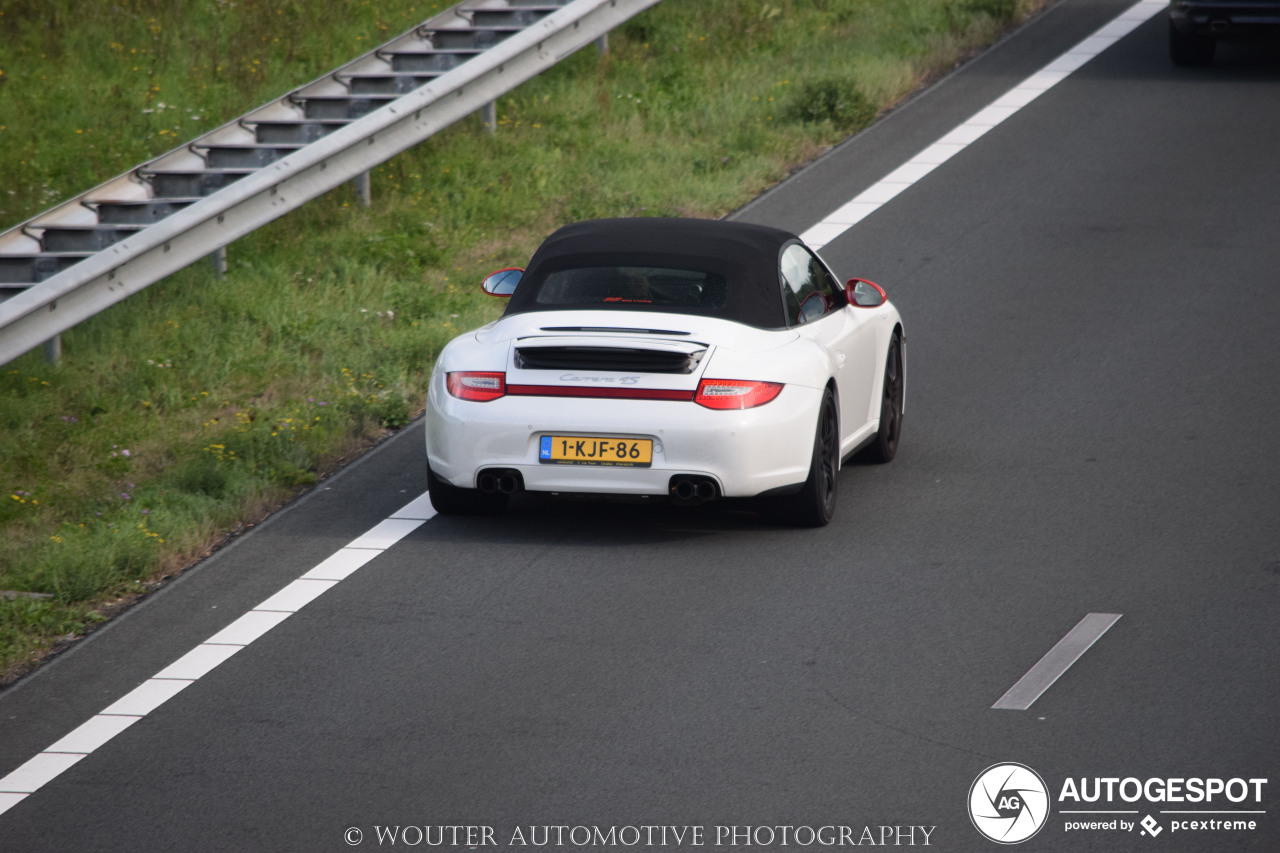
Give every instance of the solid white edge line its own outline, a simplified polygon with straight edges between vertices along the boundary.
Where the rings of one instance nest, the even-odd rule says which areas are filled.
[[[908,162],[914,163],[929,164],[936,166],[946,162],[962,150],[964,146],[939,143],[934,143],[919,153]]]
[[[421,526],[436,514],[428,494],[424,493],[246,613],[16,769],[0,779],[0,816],[209,672]]]
[[[195,681],[184,679],[161,679],[151,678],[102,711],[102,715],[120,715],[145,716]]]
[[[911,186],[911,184],[898,182],[892,183],[885,180],[881,180],[856,197],[857,201],[870,204],[878,207],[886,203]]]
[[[255,607],[254,611],[280,611],[288,613],[294,613],[336,585],[339,581],[306,579],[298,578]]]
[[[1069,52],[1048,65],[1045,70],[1050,71],[1059,71],[1064,72],[1064,77],[1076,71],[1096,56],[1096,53],[1073,53]]]
[[[913,184],[935,169],[938,164],[920,161],[913,159],[899,167],[885,177],[884,181],[888,183],[898,183]]]
[[[33,793],[45,784],[84,758],[86,754],[41,752],[0,781],[3,785],[3,789],[0,793],[17,793],[28,794]]]
[[[926,148],[893,173],[892,193],[885,186],[887,179],[881,180],[855,198],[854,202],[866,202],[870,209],[859,209],[856,217],[851,216],[846,203],[799,235],[814,250],[820,251],[882,205],[924,177],[928,171],[916,174],[906,167],[928,164],[934,166],[946,161],[1034,100],[1099,54],[1167,7],[1167,0],[1139,0],[1103,26]]]
[[[204,642],[208,644],[245,646],[256,640],[290,616],[292,612],[271,612],[261,608],[257,608],[245,614]]]
[[[1123,614],[1089,613],[1082,619],[993,705],[991,709],[1012,710],[1027,710],[1036,701],[1120,619]]]
[[[854,223],[848,223],[822,222],[806,231],[801,238],[816,251],[837,238],[863,217],[859,217]],[[880,207],[876,204],[872,209]]]
[[[29,795],[26,793],[0,792],[0,815],[2,815]]]
[[[139,716],[107,715],[100,714],[91,718],[83,724],[46,749],[46,753],[70,753],[89,754],[143,717]]]
[[[998,123],[979,124],[970,121],[960,125],[938,140],[942,144],[950,144],[965,147],[971,144],[994,128]]]
[[[1017,108],[994,103],[977,113],[969,120],[969,124],[994,127],[1016,112]]]
[[[348,544],[346,548],[369,548],[379,550],[385,550],[418,528],[425,521],[413,519],[388,518],[372,528],[364,534]]]
[[[174,662],[157,673],[152,677],[159,679],[171,679],[198,680],[245,647],[241,645],[215,644],[204,643],[194,648]]]
[[[369,549],[351,549],[345,547],[302,576],[303,579],[336,580],[343,580],[377,556],[381,551]]]
[[[394,519],[415,519],[423,521],[429,520],[437,514],[430,501],[429,493],[425,492],[393,514],[388,517]]]

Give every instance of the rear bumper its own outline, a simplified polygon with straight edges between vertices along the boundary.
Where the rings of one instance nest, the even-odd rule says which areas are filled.
[[[713,478],[723,497],[747,497],[804,482],[808,474],[821,392],[789,384],[774,401],[750,410],[714,411],[691,402],[512,397],[481,403],[460,400],[449,395],[443,386],[443,377],[433,377],[426,413],[426,445],[428,461],[435,476],[458,487],[475,488],[479,471],[489,468],[513,469],[521,474],[526,491],[624,495],[667,495],[671,478],[679,473]],[[540,441],[543,435],[582,435],[652,440],[653,464],[643,467],[550,464],[538,461]]]

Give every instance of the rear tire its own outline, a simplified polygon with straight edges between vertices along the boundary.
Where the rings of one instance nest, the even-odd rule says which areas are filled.
[[[892,339],[886,359],[879,430],[871,443],[862,454],[866,461],[881,464],[891,461],[896,454],[899,445],[902,427],[905,385],[905,368],[900,335],[895,334]]]
[[[809,475],[799,492],[782,499],[779,508],[784,518],[793,525],[807,527],[819,527],[827,525],[834,515],[840,459],[840,439],[838,414],[834,393],[828,388],[825,392],[820,406],[812,453]]]
[[[448,515],[488,515],[501,513],[506,507],[508,495],[500,492],[486,494],[477,489],[457,487],[437,477],[428,465],[427,472],[428,491],[432,505],[438,513]]]
[[[1169,25],[1169,44],[1170,58],[1175,65],[1186,67],[1199,67],[1211,65],[1216,49],[1216,40],[1193,32],[1189,33],[1180,31],[1170,20]]]

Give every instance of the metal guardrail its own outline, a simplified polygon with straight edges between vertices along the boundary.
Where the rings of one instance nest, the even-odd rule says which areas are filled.
[[[0,302],[0,364],[6,363],[99,312],[400,153],[485,106],[661,0],[472,0],[457,5],[333,72],[0,235],[0,296],[14,294]]]

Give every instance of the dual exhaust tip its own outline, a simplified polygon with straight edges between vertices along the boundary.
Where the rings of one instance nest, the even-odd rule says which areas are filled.
[[[697,475],[676,475],[671,478],[669,485],[669,495],[672,503],[683,506],[698,506],[720,497],[719,488],[715,480],[710,477]],[[524,487],[522,475],[514,469],[483,469],[477,477],[477,489],[487,495],[498,494],[511,495],[522,491]]]
[[[477,476],[477,487],[483,494],[500,494],[511,495],[523,490],[523,479],[521,473],[512,469],[485,469]]]
[[[671,478],[669,485],[669,493],[672,503],[683,506],[694,506],[706,503],[719,497],[719,489],[717,483],[710,477],[695,475],[676,475]]]

